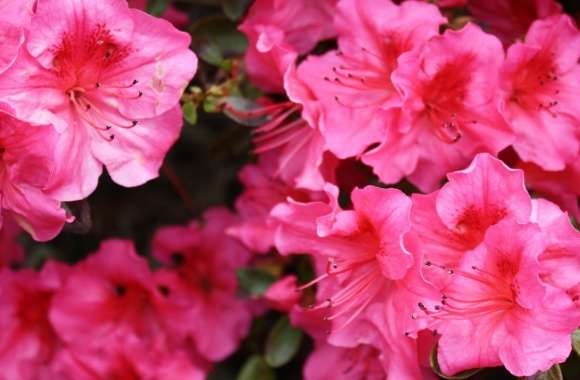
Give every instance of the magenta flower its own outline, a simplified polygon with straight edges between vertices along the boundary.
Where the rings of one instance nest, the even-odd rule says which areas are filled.
[[[20,1],[7,1],[2,4],[2,12],[0,16],[0,40],[2,44],[2,50],[0,53],[0,72],[6,70],[15,60],[18,54],[18,51],[25,40],[25,31],[30,21],[33,11],[33,7],[35,0],[24,0]]]
[[[294,61],[298,54],[308,53],[321,40],[333,37],[335,33],[332,23],[333,12],[337,0],[328,0],[312,1],[256,0],[249,10],[244,22],[238,28],[247,35],[249,46],[244,58],[247,73],[255,84],[267,92],[283,92],[283,79],[285,71]]]
[[[2,99],[12,107],[16,117],[37,124],[52,124],[60,134],[55,153],[57,169],[49,190],[60,200],[74,200],[84,198],[95,189],[102,167],[106,166],[113,180],[124,186],[137,186],[157,176],[158,170],[168,149],[178,137],[182,121],[178,103],[182,92],[196,70],[196,57],[188,48],[190,40],[188,35],[178,31],[165,21],[154,18],[138,10],[129,9],[125,1],[109,0],[96,2],[46,0],[38,2],[28,30],[27,40],[14,64],[0,78],[0,92]]]
[[[324,272],[307,286],[317,283],[324,288],[324,300],[313,309],[326,311],[325,319],[332,322],[330,344],[346,347],[354,347],[362,343],[384,348],[384,365],[389,375],[395,378],[419,376],[416,342],[407,335],[425,326],[424,321],[414,321],[403,316],[410,314],[423,292],[416,289],[414,294],[408,288],[420,289],[423,285],[418,276],[418,267],[411,269],[415,259],[402,247],[401,237],[408,230],[410,199],[396,189],[382,189],[369,186],[363,189],[355,189],[352,194],[353,210],[342,210],[337,203],[337,188],[329,184],[327,188],[329,203],[321,202],[301,203],[293,200],[275,207],[271,214],[278,220],[279,225],[275,241],[277,249],[283,254],[305,252],[312,254],[316,258],[327,258],[327,264]]]
[[[11,117],[4,113],[0,113],[0,185],[2,214],[6,217],[11,217],[36,240],[45,241],[52,239],[59,233],[66,222],[72,220],[61,207],[60,202],[56,200],[47,192],[46,188],[51,179],[55,169],[55,163],[52,155],[57,146],[58,136],[52,128],[45,126],[34,127]],[[2,222],[0,218],[0,227]]]
[[[512,134],[497,110],[499,100],[498,83],[498,71],[502,62],[503,54],[500,42],[493,36],[485,33],[475,25],[469,24],[459,31],[447,30],[443,35],[434,37],[421,48],[400,56],[398,69],[392,75],[393,82],[403,95],[402,111],[396,122],[389,130],[381,145],[364,156],[363,161],[373,167],[375,172],[384,182],[393,183],[406,176],[423,191],[433,191],[448,171],[459,169],[468,164],[478,152],[488,152],[496,154],[512,142]],[[477,50],[471,47],[477,45]]]
[[[158,283],[163,287],[165,281],[172,284],[169,288],[176,297],[168,299],[169,307],[175,310],[173,331],[182,337],[191,338],[197,352],[210,361],[222,360],[236,349],[241,339],[245,337],[250,326],[251,316],[248,302],[236,297],[237,285],[236,270],[250,259],[250,252],[224,232],[235,220],[233,215],[224,208],[209,209],[204,215],[205,225],[193,222],[188,226],[177,226],[161,228],[156,234],[153,241],[153,253],[158,260],[172,268],[173,273],[166,273],[164,280]]]
[[[339,2],[335,23],[338,33],[339,50],[330,52],[322,56],[309,56],[298,68],[298,74],[307,80],[311,92],[310,99],[303,99],[302,104],[318,103],[322,114],[316,123],[328,145],[330,150],[340,158],[350,157],[362,154],[371,144],[382,141],[394,117],[392,109],[401,105],[401,97],[391,81],[391,75],[397,67],[397,60],[401,54],[420,46],[431,37],[437,35],[439,25],[446,22],[435,6],[412,1],[396,6],[389,0],[382,1],[368,0],[359,1],[349,0]]]
[[[580,33],[570,18],[562,15],[535,22],[531,27],[523,43],[517,43],[509,48],[501,76],[501,80],[504,96],[503,113],[516,134],[514,148],[523,161],[531,161],[548,171],[560,171],[577,159],[580,151],[580,140],[578,136],[578,120],[580,120],[580,109],[576,100],[580,83],[580,66],[578,62],[580,55]]]
[[[158,339],[165,339],[164,321],[161,317],[165,301],[160,291],[155,288],[152,274],[145,259],[137,255],[133,243],[123,240],[107,240],[101,244],[99,251],[73,268],[65,285],[54,298],[50,314],[50,319],[59,336],[72,347],[81,351],[88,349],[121,349],[131,342],[138,342],[145,347],[151,347]]]
[[[576,160],[561,171],[553,172],[544,170],[538,166],[531,163],[520,162],[517,167],[524,171],[527,185],[535,192],[556,203],[563,209],[569,212],[576,220],[580,220],[580,206],[578,202],[580,195],[580,161]]]
[[[0,364],[2,368],[2,379],[23,380],[38,379],[37,375],[48,365],[52,362],[64,346],[50,322],[48,316],[52,300],[55,294],[62,286],[68,271],[66,267],[56,264],[49,264],[39,273],[28,270],[17,272],[3,270],[0,274],[0,282],[2,289],[0,296],[0,327],[3,332],[0,338]]]
[[[421,256],[422,260],[437,263],[440,267],[453,268],[461,262],[465,253],[477,247],[483,240],[487,229],[503,219],[512,218],[523,223],[530,221],[532,207],[530,197],[525,188],[523,174],[520,170],[511,170],[500,161],[487,154],[479,154],[467,169],[448,174],[449,182],[436,192],[426,195],[414,194],[412,198],[413,204],[411,210],[411,231],[404,237],[407,243],[413,241],[413,246],[408,249]],[[438,267],[430,266],[422,269],[427,280],[439,286],[447,280],[445,273]]]
[[[468,369],[503,365],[515,376],[530,376],[537,372],[549,369],[553,364],[565,361],[571,351],[570,336],[578,324],[578,315],[565,312],[570,302],[563,292],[541,283],[538,256],[545,250],[545,242],[539,226],[532,224],[519,224],[513,220],[504,220],[488,229],[482,244],[467,253],[461,262],[452,269],[440,267],[450,278],[450,282],[442,289],[441,303],[431,309],[419,304],[422,314],[433,321],[432,327],[440,334],[438,360],[443,372],[450,375]],[[425,262],[427,266],[440,266],[434,262]]]
[[[541,273],[541,279],[547,283],[565,291],[575,306],[571,308],[577,315],[580,321],[580,254],[580,232],[572,226],[567,214],[563,212],[555,205],[542,199],[537,199],[533,201],[534,210],[532,220],[539,225],[546,238],[546,247],[539,257]]]

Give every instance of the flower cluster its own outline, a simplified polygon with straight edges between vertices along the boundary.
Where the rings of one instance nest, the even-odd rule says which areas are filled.
[[[553,200],[578,218],[580,135],[580,110],[576,100],[580,86],[580,30],[554,1],[511,2],[503,1],[440,2],[441,8],[466,6],[475,21],[455,25],[434,5],[412,0],[396,4],[389,0],[283,1],[256,1],[240,28],[251,42],[244,59],[250,79],[262,90],[287,97],[287,101],[260,101],[261,105],[245,112],[226,102],[225,110],[237,118],[266,120],[255,131],[255,152],[259,162],[244,167],[239,178],[246,188],[235,205],[243,221],[228,231],[258,254],[274,249],[283,255],[309,253],[317,269],[316,279],[298,286],[295,277],[285,277],[271,287],[265,296],[273,307],[290,313],[293,324],[308,331],[317,346],[304,368],[305,379],[430,379],[429,352],[434,351],[442,374],[451,375],[478,368],[502,366],[516,376],[530,376],[566,360],[571,351],[571,334],[580,324],[580,234],[570,222],[568,214],[546,199],[532,199],[526,187]],[[338,47],[312,53],[315,44],[336,37]],[[295,295],[316,285],[316,302]],[[421,190],[409,196],[397,188]],[[379,182],[397,189],[367,185]]]
[[[221,360],[233,352],[241,340],[248,332],[252,315],[249,302],[236,298],[237,283],[235,271],[251,257],[249,251],[236,241],[225,235],[225,231],[236,217],[222,207],[206,211],[203,225],[196,221],[188,225],[161,228],[155,235],[152,244],[154,256],[163,266],[152,272],[147,261],[136,253],[133,243],[127,240],[113,239],[104,241],[96,252],[80,263],[71,266],[49,261],[39,273],[29,269],[0,271],[1,294],[0,325],[3,332],[0,341],[0,379],[13,380],[27,379],[68,380],[119,379],[189,380],[204,379],[213,362]],[[6,248],[15,239],[13,233],[2,238],[2,247]]]
[[[136,186],[156,177],[166,153],[179,136],[182,122],[179,98],[196,71],[197,59],[189,49],[190,37],[165,21],[128,7],[126,1],[116,0],[99,1],[28,0],[2,3],[1,19],[3,48],[0,59],[0,116],[2,214],[11,216],[38,241],[54,239],[65,223],[73,220],[60,203],[84,199],[94,191],[104,167],[115,182],[123,186]]]
[[[573,333],[580,327],[580,129],[580,33],[577,23],[556,0],[269,0],[241,1],[217,2],[228,18],[215,17],[188,25],[197,12],[186,13],[183,2],[156,2],[158,18],[146,13],[154,3],[143,0],[0,0],[0,270],[0,380],[197,380],[220,378],[223,361],[232,362],[240,380],[273,378],[275,370],[298,358],[304,380],[408,380],[464,378],[490,367],[504,367],[512,376],[542,378],[571,356]],[[167,153],[180,136],[184,118],[194,125],[200,104],[206,113],[223,113],[236,133],[251,137],[250,159],[236,165],[237,181],[222,198],[233,207],[211,207],[187,225],[158,226],[142,250],[140,239],[107,238],[93,254],[64,263],[57,254],[36,260],[30,248],[59,236],[66,224],[85,217],[73,211],[95,191],[104,169],[117,186],[138,187],[157,177]],[[164,173],[186,205],[185,220],[208,206],[197,206],[167,164]],[[242,56],[222,37],[211,39],[226,24],[229,37],[245,35],[248,45]],[[192,42],[201,59],[199,81],[189,85],[198,69],[197,56],[189,49]],[[193,180],[208,194],[214,190],[198,175]],[[24,230],[36,242],[20,243]],[[300,346],[303,330],[313,343]],[[250,352],[246,365],[236,362]]]

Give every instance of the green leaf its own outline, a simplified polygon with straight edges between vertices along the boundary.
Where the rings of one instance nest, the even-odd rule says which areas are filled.
[[[531,376],[525,377],[524,376],[523,380],[564,380],[563,375],[560,366],[557,364],[553,366],[547,371],[542,371],[535,374]]]
[[[148,0],[147,5],[147,12],[151,14],[152,15],[159,17],[160,16],[166,11],[170,4],[170,0]]]
[[[574,350],[576,353],[576,354],[580,356],[580,329],[578,329],[573,333],[572,338],[572,343]]]
[[[474,369],[463,371],[457,374],[453,375],[447,375],[442,372],[438,363],[437,356],[437,345],[435,345],[431,352],[430,357],[430,364],[433,371],[440,377],[444,379],[451,380],[460,380],[467,379],[481,371],[483,369]]]
[[[207,41],[199,47],[198,52],[200,58],[206,62],[216,66],[221,66],[224,58],[220,49],[217,44],[211,41]]]
[[[275,380],[275,373],[259,355],[254,355],[247,360],[240,371],[237,377],[237,380]]]
[[[185,119],[189,124],[194,125],[197,123],[197,107],[191,102],[186,102],[182,107],[183,114]]]
[[[300,346],[303,334],[302,331],[291,326],[290,322],[287,316],[284,316],[280,318],[271,331],[266,342],[266,346],[265,361],[271,366],[276,368],[287,364],[296,354]]]
[[[237,277],[240,288],[247,294],[251,296],[262,296],[272,284],[276,281],[276,277],[269,273],[257,268],[247,267],[246,268],[242,268],[237,271]]]
[[[206,17],[193,24],[189,29],[192,36],[194,48],[198,53],[204,49],[204,45],[210,43],[215,45],[220,51],[222,56],[226,57],[232,55],[240,55],[244,53],[248,45],[246,38],[242,33],[237,30],[237,24],[224,17]]]
[[[230,20],[235,21],[239,20],[244,14],[251,0],[221,0],[222,9],[224,13]]]

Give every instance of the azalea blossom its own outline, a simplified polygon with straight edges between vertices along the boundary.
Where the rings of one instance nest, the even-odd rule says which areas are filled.
[[[542,280],[551,285],[564,290],[575,305],[574,309],[580,321],[580,253],[580,232],[572,226],[567,214],[563,212],[555,205],[543,199],[537,199],[533,201],[534,210],[532,220],[538,223],[546,238],[546,247],[539,257]]]
[[[33,7],[35,0],[23,0],[21,1],[2,1],[0,4],[0,41],[2,44],[2,50],[0,53],[0,73],[8,68],[15,60],[18,54],[18,51],[25,40],[25,32],[33,13]]]
[[[195,56],[188,48],[191,38],[185,33],[179,32],[167,22],[128,7],[125,0],[109,0],[96,2],[53,0],[39,0],[31,20],[26,41],[13,65],[0,76],[0,98],[13,109],[14,117],[36,124],[52,124],[60,134],[55,150],[56,171],[49,188],[51,194],[61,200],[75,200],[84,198],[94,190],[103,167],[106,166],[113,180],[124,186],[137,186],[157,176],[158,171],[166,152],[178,137],[182,122],[178,102],[183,90],[195,73],[197,61]]]
[[[330,150],[340,158],[350,157],[361,154],[370,145],[383,140],[395,116],[391,110],[401,105],[401,97],[391,81],[391,75],[398,65],[397,60],[401,54],[420,46],[430,38],[438,34],[438,28],[445,20],[435,6],[412,1],[397,6],[389,0],[380,1],[368,0],[358,1],[348,0],[339,2],[335,19],[338,36],[339,50],[329,52],[321,56],[310,56],[298,66],[297,73],[310,86],[310,99],[304,98],[302,104],[314,103],[311,107],[318,105],[321,115],[316,122],[328,145]]]
[[[577,200],[580,196],[580,161],[576,160],[561,171],[547,171],[532,163],[520,162],[516,166],[524,171],[527,184],[535,193],[558,204],[563,209],[569,212],[576,220],[580,220],[580,205]]]
[[[0,113],[0,187],[2,214],[3,218],[12,218],[37,241],[46,241],[52,239],[60,232],[66,222],[73,220],[61,207],[61,203],[53,198],[46,189],[55,171],[55,163],[52,154],[58,143],[58,135],[51,127],[43,126],[34,127],[28,124],[13,118],[5,113]],[[3,221],[0,217],[0,227]]]
[[[291,200],[274,208],[272,214],[278,221],[279,225],[275,240],[277,249],[283,254],[304,252],[329,260],[323,273],[304,287],[316,284],[329,287],[323,301],[313,308],[327,310],[326,320],[332,321],[331,334],[328,341],[332,344],[345,347],[355,347],[360,344],[370,344],[384,349],[386,372],[393,378],[419,375],[416,342],[408,335],[420,329],[421,321],[415,321],[399,316],[411,313],[420,292],[413,293],[408,290],[411,284],[418,284],[417,289],[422,286],[418,274],[418,267],[412,268],[416,260],[402,247],[402,235],[408,230],[410,199],[396,189],[382,189],[369,186],[363,189],[355,189],[351,194],[354,210],[343,210],[337,205],[337,188],[328,184],[326,189],[329,201],[303,203]],[[334,285],[324,285],[330,280]]]
[[[439,286],[449,278],[441,268],[453,268],[461,262],[466,252],[475,249],[483,240],[487,229],[504,219],[514,219],[522,223],[530,221],[532,209],[531,199],[525,188],[523,172],[509,168],[499,160],[488,154],[481,154],[476,156],[471,165],[467,169],[447,174],[450,181],[439,190],[427,195],[413,194],[411,212],[411,231],[404,237],[409,249],[422,257],[423,262],[437,263],[437,266],[423,266],[422,271],[427,280]]]
[[[233,352],[242,338],[246,335],[250,326],[251,316],[249,306],[246,301],[236,298],[237,282],[235,270],[249,261],[250,253],[240,243],[225,234],[226,229],[235,222],[235,217],[224,208],[215,208],[204,212],[204,225],[194,222],[187,226],[174,226],[161,228],[155,235],[153,242],[153,254],[160,262],[171,268],[171,272],[164,275],[164,279],[159,283],[162,289],[170,290],[168,305],[169,310],[173,309],[177,313],[172,317],[178,323],[171,330],[183,338],[191,338],[198,353],[212,362],[221,360]],[[190,307],[185,308],[174,302],[183,302]],[[167,287],[167,280],[173,285]],[[187,319],[190,323],[179,322]]]
[[[562,291],[547,286],[541,282],[538,258],[545,248],[545,241],[539,226],[532,224],[519,224],[512,219],[502,221],[488,229],[482,244],[466,254],[462,262],[451,269],[441,268],[450,277],[450,281],[442,290],[440,304],[430,308],[420,305],[421,313],[433,321],[432,327],[441,335],[438,345],[438,362],[444,373],[451,375],[467,369],[497,366],[502,364],[515,376],[530,376],[539,371],[546,371],[554,364],[564,362],[571,352],[570,335],[578,325],[578,315],[565,312],[570,302]]]
[[[380,146],[364,155],[363,161],[373,167],[376,174],[386,183],[398,182],[404,176],[423,191],[433,191],[448,171],[460,169],[469,163],[477,153],[486,152],[496,154],[512,142],[512,133],[497,110],[499,100],[498,71],[502,63],[503,53],[500,42],[493,36],[485,33],[477,26],[469,24],[458,31],[446,30],[444,34],[430,39],[422,48],[403,54],[398,61],[399,65],[392,75],[393,83],[403,95],[402,111]]]
[[[501,80],[503,95],[502,112],[516,133],[514,148],[523,161],[532,162],[548,171],[560,171],[565,169],[566,165],[576,161],[580,152],[580,142],[577,125],[580,118],[580,110],[576,101],[577,89],[580,85],[580,65],[578,61],[580,54],[580,32],[568,16],[561,15],[537,21],[532,24],[524,42],[516,43],[509,48],[506,60],[501,73]]]
[[[244,57],[245,66],[251,81],[267,92],[283,92],[283,79],[285,71],[294,61],[298,55],[309,52],[321,40],[333,37],[335,33],[332,23],[332,16],[337,0],[329,0],[311,1],[257,0],[252,5],[239,29],[244,32],[250,43]]]
[[[52,300],[65,281],[68,273],[68,268],[63,265],[50,263],[39,274],[29,269],[16,272],[5,270],[0,271],[0,281],[2,288],[0,295],[0,326],[3,332],[0,342],[0,363],[2,367],[1,379],[20,380],[28,380],[37,379],[43,368],[53,360],[64,347],[64,343],[59,338],[49,319],[49,312]]]
[[[133,243],[123,240],[109,240],[102,242],[99,251],[74,267],[62,289],[55,295],[50,312],[50,319],[59,336],[71,346],[80,345],[78,349],[121,349],[135,340],[147,348],[155,344],[156,340],[165,338],[164,320],[160,311],[165,301],[163,295],[154,286],[153,276],[146,261],[136,253]]]

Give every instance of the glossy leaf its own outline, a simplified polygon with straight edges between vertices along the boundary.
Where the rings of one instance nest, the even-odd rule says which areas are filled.
[[[242,268],[238,270],[237,275],[239,286],[246,294],[256,297],[264,294],[267,290],[277,279],[271,274],[257,268],[249,268]]]
[[[249,358],[245,363],[237,377],[237,380],[275,380],[275,374],[273,370],[268,365],[259,355],[254,355]]]
[[[182,107],[183,114],[185,119],[189,124],[194,125],[197,123],[197,107],[191,102],[186,102]]]
[[[272,367],[280,367],[291,361],[298,351],[302,340],[302,331],[291,326],[290,322],[287,316],[283,316],[278,321],[269,334],[266,345],[265,361]]]

